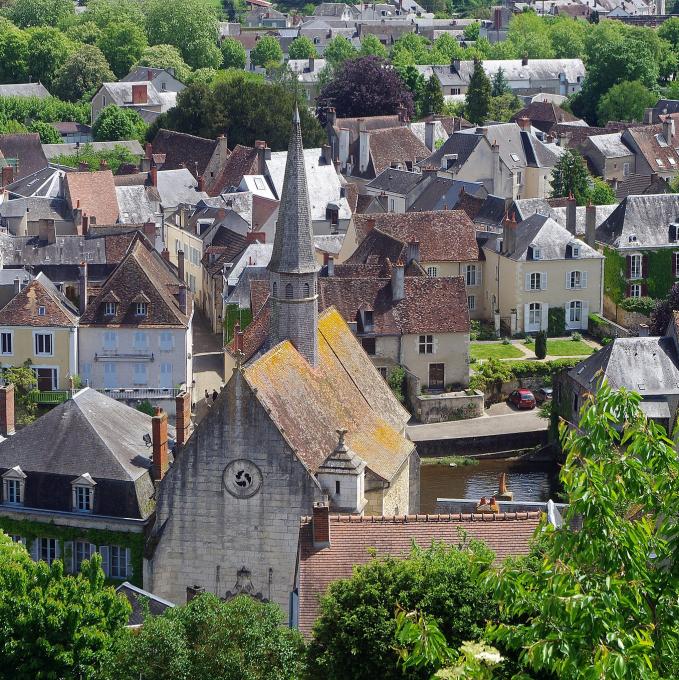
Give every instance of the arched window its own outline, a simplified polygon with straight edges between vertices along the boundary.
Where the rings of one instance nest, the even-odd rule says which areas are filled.
[[[304,297],[308,298],[310,294],[310,288],[308,283],[304,283],[303,292],[304,290]]]
[[[272,290],[272,294],[274,298],[277,297],[277,282],[273,282]]]
[[[541,324],[541,320],[542,308],[540,303],[530,303],[529,308],[529,318],[528,322],[531,327],[537,326],[539,328]]]
[[[293,297],[293,287],[291,283],[287,283],[285,289],[285,298],[288,299],[292,299]]]

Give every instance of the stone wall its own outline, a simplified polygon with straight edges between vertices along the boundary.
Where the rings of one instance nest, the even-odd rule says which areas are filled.
[[[389,486],[384,495],[383,506],[383,514],[388,515],[409,514],[409,474],[410,470],[409,461],[406,461]]]
[[[484,407],[484,393],[478,390],[468,390],[431,395],[416,395],[415,401],[414,415],[420,423],[433,423],[476,418],[483,415]]]
[[[588,332],[594,337],[600,340],[607,338],[632,337],[632,332],[626,328],[608,319],[598,315],[596,323],[590,318],[588,322]]]

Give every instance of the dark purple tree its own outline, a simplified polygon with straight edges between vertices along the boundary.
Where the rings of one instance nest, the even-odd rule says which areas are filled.
[[[396,70],[383,59],[375,55],[346,60],[337,71],[333,79],[323,87],[319,97],[319,118],[323,115],[322,109],[328,106],[334,106],[338,117],[363,117],[396,114],[400,105],[405,106],[408,116],[412,117],[414,109],[413,96]]]
[[[664,335],[671,320],[673,312],[679,310],[679,284],[674,284],[665,299],[657,301],[654,309],[651,315],[651,322],[649,331],[652,336],[660,336]]]

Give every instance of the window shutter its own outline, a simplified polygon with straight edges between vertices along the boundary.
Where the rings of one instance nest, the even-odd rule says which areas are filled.
[[[581,286],[583,289],[587,288],[588,278],[588,272],[584,271],[582,272],[581,273]]]
[[[64,562],[65,568],[68,573],[75,573],[75,553],[74,545],[75,545],[73,541],[68,541],[64,543]]]
[[[625,297],[629,298],[630,296],[631,298],[631,286],[629,283],[626,287],[626,293]]]
[[[631,266],[632,259],[630,255],[626,255],[626,278],[629,279],[631,278]]]
[[[530,273],[526,273],[525,278],[525,290],[528,291],[531,289],[530,286],[530,279],[531,275]]]
[[[581,330],[587,330],[588,328],[589,302],[583,301],[582,306]]]
[[[642,283],[641,286],[641,296],[647,296],[648,292],[647,285],[644,283]]]
[[[571,272],[566,272],[565,277],[565,287],[566,289],[570,289],[571,285],[570,286],[571,280]]]
[[[481,266],[477,266],[476,277],[476,286],[480,286],[482,282],[482,268]]]
[[[541,272],[541,290],[546,290],[547,288],[547,272]]]
[[[548,317],[549,305],[546,303],[542,303],[541,314],[541,330],[546,331],[548,330]]]
[[[528,332],[530,330],[529,327],[529,304],[525,303],[527,304],[524,304],[524,332]]]
[[[129,580],[132,576],[132,570],[131,551],[130,547],[125,549],[126,555],[126,579]]]
[[[109,566],[109,546],[99,546],[98,551],[102,557],[102,568],[104,572],[105,576],[109,576],[110,571]]]
[[[647,278],[648,274],[648,256],[646,255],[642,255],[642,278]]]
[[[40,553],[40,538],[34,538],[31,544],[30,552],[32,560],[36,562],[39,561]]]
[[[55,541],[55,556],[57,559],[62,557],[61,550],[61,543],[57,538]]]
[[[677,272],[677,266],[676,268],[677,260],[677,253],[672,252],[672,276],[676,278]]]

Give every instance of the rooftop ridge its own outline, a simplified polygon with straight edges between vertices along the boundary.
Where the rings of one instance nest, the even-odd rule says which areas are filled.
[[[336,523],[377,524],[387,524],[430,523],[474,521],[481,522],[508,521],[522,521],[536,519],[543,515],[542,511],[515,511],[511,512],[487,513],[458,513],[436,514],[394,515],[330,515],[329,520]],[[300,525],[311,523],[312,516],[301,516]]]

